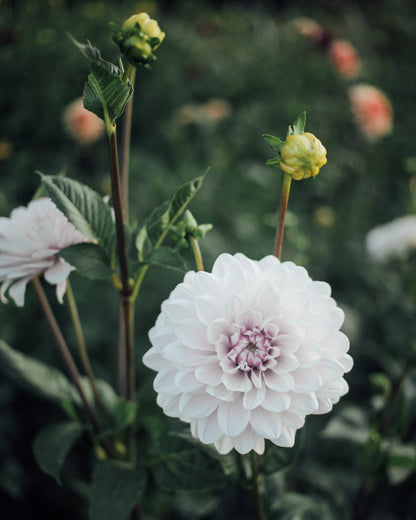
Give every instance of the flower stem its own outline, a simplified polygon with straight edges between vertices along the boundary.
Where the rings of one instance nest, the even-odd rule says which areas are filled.
[[[259,458],[258,454],[253,451],[252,453],[251,451],[252,469],[253,474],[252,479],[252,491],[254,511],[254,516],[255,520],[266,520],[264,509],[261,493],[262,476],[259,470]]]
[[[133,99],[134,93],[133,93],[125,109],[123,119],[122,144],[121,178],[122,205],[125,218],[126,220],[128,217],[129,180],[129,160],[130,154],[131,132],[132,123],[133,103]],[[134,87],[136,71],[135,68],[128,64],[124,73]]]
[[[96,433],[100,428],[98,420],[94,410],[88,400],[81,382],[81,378],[71,354],[50,306],[38,277],[35,277],[33,281],[40,303],[52,332],[54,336],[61,355],[71,378],[77,389],[84,406],[86,412]]]
[[[274,254],[279,260],[281,257],[281,253],[283,238],[285,218],[287,209],[290,190],[292,177],[285,173],[283,181],[278,222],[276,233],[275,244],[275,249]]]
[[[97,404],[104,416],[109,420],[109,414],[102,400],[97,388],[94,375],[86,347],[85,340],[83,333],[78,311],[75,299],[69,279],[67,282],[67,299],[74,328],[78,344],[79,352],[84,370],[88,378]]]
[[[197,241],[194,237],[190,237],[190,242],[196,265],[198,271],[204,271],[202,256],[199,246],[198,239]]]

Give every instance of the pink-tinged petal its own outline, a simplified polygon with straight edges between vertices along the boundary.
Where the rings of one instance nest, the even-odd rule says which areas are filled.
[[[182,394],[180,398],[179,405],[179,409],[181,417],[186,417],[192,419],[196,419],[200,418],[205,417],[211,414],[217,409],[218,405],[218,401],[211,396],[205,393],[201,394],[194,394],[190,393],[188,394]]]
[[[300,368],[292,372],[294,383],[293,392],[300,393],[307,393],[317,391],[321,385],[322,386],[323,382],[322,378],[319,372],[315,368],[309,367],[311,368]]]
[[[247,428],[238,436],[231,439],[235,450],[239,453],[243,455],[247,454],[252,450],[254,450],[261,455],[264,451],[264,439],[260,439],[261,442],[259,442],[259,437],[257,433],[248,425]]]
[[[152,369],[157,371],[162,370],[166,363],[165,359],[156,349],[152,348],[150,348],[145,354],[143,357],[143,363],[148,367]]]
[[[285,427],[297,429],[301,428],[304,424],[305,420],[305,416],[302,414],[295,413],[290,411],[291,410],[287,410],[281,414],[281,418],[283,423]]]
[[[283,425],[281,416],[278,414],[271,413],[261,407],[259,407],[251,411],[250,425],[257,434],[267,439],[273,439],[277,437],[281,434]]]
[[[67,281],[66,279],[61,282],[57,284],[56,289],[56,295],[59,303],[63,304],[63,298],[65,294],[67,287]]]
[[[288,409],[291,404],[291,399],[288,393],[282,392],[272,391],[269,389],[266,393],[264,399],[260,405],[266,410],[275,413],[279,413]]]
[[[299,362],[296,356],[292,354],[282,353],[282,355],[277,358],[277,366],[273,368],[276,373],[280,374],[289,373],[287,372],[293,373],[299,366]]]
[[[232,437],[238,436],[246,427],[250,419],[250,411],[244,409],[240,399],[231,403],[223,402],[219,405],[217,413],[218,423],[221,430],[225,435]]]
[[[179,399],[180,399],[179,395],[169,395],[158,394],[157,403],[163,410],[166,415],[170,417],[180,417],[179,408]]]
[[[199,419],[196,425],[197,436],[203,443],[208,444],[218,441],[223,435],[223,433],[219,427],[216,412],[206,417]]]
[[[296,352],[296,359],[298,360],[300,368],[304,368],[312,366],[318,362],[322,357],[323,350],[319,343],[314,343],[302,342],[299,348]]]
[[[252,384],[247,374],[247,373],[237,370],[236,373],[223,373],[221,377],[221,381],[228,390],[236,392],[248,392],[252,388]]]
[[[236,392],[229,390],[221,383],[221,384],[214,386],[206,386],[206,392],[211,395],[217,398],[221,401],[232,402],[236,400],[240,395]]]
[[[293,447],[295,442],[295,437],[296,431],[290,428],[284,428],[281,434],[278,438],[270,439],[272,442],[278,446],[283,447]]]
[[[252,389],[244,394],[243,401],[243,405],[246,410],[251,410],[261,405],[266,395],[266,388],[264,384],[260,388],[252,387]]]
[[[217,343],[221,336],[227,337],[233,334],[233,329],[229,321],[224,318],[218,318],[207,327],[206,333],[206,337],[208,342],[213,344]]]
[[[248,328],[252,328],[256,327],[260,325],[262,320],[262,316],[260,312],[250,308],[243,311],[239,313],[236,317],[235,321],[237,325],[243,325]]]

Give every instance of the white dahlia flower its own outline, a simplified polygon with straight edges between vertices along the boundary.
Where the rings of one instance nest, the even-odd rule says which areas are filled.
[[[68,263],[55,254],[69,245],[87,241],[89,239],[75,228],[49,198],[40,198],[29,203],[27,207],[19,207],[13,210],[9,218],[0,217],[0,298],[3,303],[8,302],[5,296],[6,290],[17,306],[23,306],[26,287],[27,283],[43,272],[45,280],[57,286],[57,298],[61,302],[66,289],[66,279],[74,268]]]
[[[239,253],[234,256],[222,253],[216,261],[211,272],[189,272],[164,303],[155,325],[149,332],[152,347],[143,357],[145,365],[159,372],[154,381],[159,403],[167,416],[177,417],[190,423],[192,434],[204,443],[214,443],[220,453],[227,453],[234,447],[241,455],[253,450],[260,454],[264,452],[264,440],[268,439],[278,446],[293,447],[296,430],[303,426],[307,414],[325,414],[349,389],[342,375],[353,367],[352,358],[348,355],[349,341],[339,329],[345,315],[330,296],[330,286],[323,282],[312,281],[305,269],[290,262],[281,263],[275,256],[268,256],[259,261],[254,261]]]

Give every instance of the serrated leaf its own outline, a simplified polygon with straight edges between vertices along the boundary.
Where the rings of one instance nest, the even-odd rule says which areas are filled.
[[[85,45],[73,40],[76,45],[87,62],[91,73],[84,88],[84,107],[89,110],[105,121],[107,115],[110,124],[122,114],[133,92],[133,88],[130,82],[123,83],[122,79],[123,73],[120,68],[102,58],[99,50],[90,44]]]
[[[58,424],[50,425],[41,431],[35,439],[33,446],[35,457],[41,469],[56,480],[61,485],[60,474],[61,469],[70,450],[81,435],[83,431],[83,427],[79,423],[66,421]]]
[[[118,461],[109,460],[98,463],[93,478],[90,500],[90,511],[92,520],[125,520],[133,508],[140,500],[146,485],[146,475],[143,469],[139,468],[135,468],[130,464]]]
[[[80,232],[84,233],[88,238],[97,240],[98,244],[107,247],[112,241],[115,231],[115,227],[112,215],[111,208],[107,205],[99,194],[87,186],[75,180],[60,176],[48,176],[41,173],[41,179],[50,197],[57,206]]]
[[[80,274],[91,279],[106,279],[112,276],[112,271],[109,258],[104,248],[96,244],[90,243],[79,243],[67,247],[59,252],[57,255],[61,257],[74,267],[75,267]]]
[[[167,201],[155,210],[146,222],[147,235],[152,244],[158,248],[167,232],[167,226],[173,225],[178,218],[185,210],[187,206],[200,188],[207,173],[183,185],[177,190],[169,201]]]
[[[218,459],[212,456],[203,446],[199,446],[178,436],[169,435],[163,440],[162,453],[151,467],[152,473],[156,481],[161,488],[169,491],[188,490],[212,490],[225,487],[227,483],[222,466]]]
[[[263,137],[268,144],[270,145],[273,150],[279,153],[281,148],[284,144],[284,141],[283,141],[276,137],[268,134],[264,134]]]
[[[53,367],[13,349],[0,339],[0,373],[12,380],[15,384],[24,389],[32,392],[44,398],[58,403],[69,400],[76,403],[80,403],[80,399],[75,388],[61,371]]]
[[[186,271],[186,265],[183,259],[179,253],[173,249],[169,247],[161,247],[155,249],[145,261],[146,264],[156,265],[170,269],[182,271]]]

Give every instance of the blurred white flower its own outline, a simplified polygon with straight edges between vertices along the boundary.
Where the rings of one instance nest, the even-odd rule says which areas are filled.
[[[411,250],[416,248],[416,216],[410,215],[404,217],[398,218],[390,222],[375,228],[368,233],[366,239],[366,247],[369,254],[374,260],[382,262],[391,258],[405,256]]]
[[[57,298],[61,302],[66,289],[66,279],[74,268],[55,254],[69,245],[87,241],[89,239],[75,228],[49,198],[40,198],[29,203],[27,207],[19,207],[13,210],[9,218],[0,217],[0,298],[3,303],[8,302],[5,296],[6,290],[18,306],[23,306],[26,287],[27,283],[43,272],[46,281],[57,286]]]
[[[149,333],[152,347],[143,358],[145,364],[158,372],[154,382],[158,403],[168,416],[177,417],[190,423],[193,436],[205,443],[214,443],[220,453],[227,453],[233,448],[243,455],[251,450],[263,454],[265,438],[282,447],[293,447],[296,430],[303,426],[307,414],[325,414],[349,389],[342,375],[353,367],[352,359],[347,353],[349,346],[348,338],[339,330],[344,318],[343,312],[330,296],[330,286],[323,282],[312,281],[305,269],[290,262],[281,263],[275,256],[268,256],[259,261],[254,261],[239,253],[234,256],[222,253],[216,261],[211,272],[189,272],[164,303],[155,325]]]

